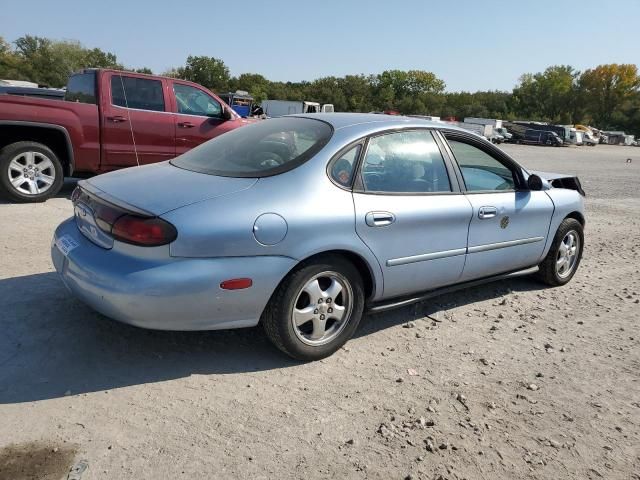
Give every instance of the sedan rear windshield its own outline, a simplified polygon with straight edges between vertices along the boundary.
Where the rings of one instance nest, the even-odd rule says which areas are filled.
[[[331,137],[333,130],[331,126],[323,121],[299,117],[284,117],[263,120],[253,124],[235,129],[205,143],[172,160],[172,164],[178,167],[197,172],[220,176],[257,178],[275,175],[295,168],[312,157],[325,146]]]

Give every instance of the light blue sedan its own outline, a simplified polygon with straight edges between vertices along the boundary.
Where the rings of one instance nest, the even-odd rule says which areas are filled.
[[[536,273],[541,280],[554,287],[569,282],[579,266],[584,244],[584,194],[577,177],[529,172],[491,143],[471,133],[450,126],[408,117],[360,114],[313,114],[269,119],[224,134],[170,161],[113,172],[80,182],[72,197],[76,215],[58,226],[52,244],[52,261],[65,284],[77,297],[108,317],[145,328],[173,330],[202,330],[250,327],[261,322],[272,343],[296,359],[315,360],[332,354],[353,335],[365,311],[377,311],[418,301],[453,289],[510,276]]]

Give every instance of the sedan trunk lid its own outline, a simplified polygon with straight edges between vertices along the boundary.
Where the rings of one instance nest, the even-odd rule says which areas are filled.
[[[97,176],[82,182],[80,186],[109,202],[132,211],[147,215],[158,216],[175,209],[205,200],[235,193],[252,187],[258,180],[253,178],[241,178],[223,177],[199,173],[183,169],[172,165],[168,162],[165,162],[120,170]]]

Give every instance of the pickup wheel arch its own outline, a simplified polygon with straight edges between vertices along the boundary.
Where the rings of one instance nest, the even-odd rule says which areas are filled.
[[[59,125],[47,123],[25,121],[9,120],[0,120],[0,149],[10,144],[23,141],[31,141],[41,143],[49,148],[55,153],[62,164],[65,176],[72,176],[75,169],[75,161],[73,147],[69,133],[65,127]]]

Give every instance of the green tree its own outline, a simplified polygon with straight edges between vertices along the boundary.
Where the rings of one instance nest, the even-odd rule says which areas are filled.
[[[517,113],[526,117],[553,122],[568,123],[572,121],[571,115],[577,94],[577,79],[580,73],[567,65],[548,67],[544,72],[533,74],[525,74],[521,76],[520,83],[513,91],[513,106]]]
[[[213,57],[203,56],[190,56],[187,59],[185,66],[177,69],[177,73],[179,77],[202,85],[214,91],[222,92],[228,90],[230,78],[229,70],[222,60]]]
[[[600,128],[611,128],[615,127],[613,119],[617,117],[617,122],[620,123],[620,110],[626,102],[630,102],[637,95],[640,83],[637,66],[630,64],[610,64],[606,65],[600,65],[593,69],[586,70],[580,78],[579,85],[584,94],[584,101],[588,106],[594,121]]]
[[[0,78],[4,79],[23,80],[29,79],[21,72],[22,68],[21,61],[12,49],[10,44],[2,37],[0,37]]]
[[[262,100],[267,99],[270,81],[260,74],[244,73],[236,77],[232,78],[229,83],[229,90],[234,91],[239,90],[248,91],[256,103],[260,103]]]
[[[61,87],[65,85],[70,74],[84,68],[124,68],[118,63],[115,54],[105,52],[98,48],[88,49],[84,47],[78,41],[56,41],[36,36],[26,35],[15,40],[15,55],[18,61],[17,67],[21,77],[37,83],[55,87]]]

